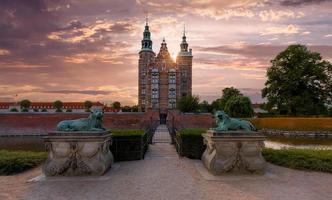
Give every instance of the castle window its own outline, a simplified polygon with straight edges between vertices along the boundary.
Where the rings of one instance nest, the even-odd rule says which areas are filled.
[[[183,77],[187,77],[187,70],[183,69],[182,71],[182,75]]]
[[[171,84],[175,84],[176,82],[176,74],[172,72],[172,73],[169,74],[169,83]]]
[[[170,99],[175,99],[176,97],[176,90],[173,88],[172,87],[169,91],[169,95],[168,95]]]

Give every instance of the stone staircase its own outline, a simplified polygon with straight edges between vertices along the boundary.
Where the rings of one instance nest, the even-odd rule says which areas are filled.
[[[161,124],[156,128],[152,141],[152,143],[169,143],[170,145],[171,141],[171,137],[168,129],[166,125],[162,124]]]

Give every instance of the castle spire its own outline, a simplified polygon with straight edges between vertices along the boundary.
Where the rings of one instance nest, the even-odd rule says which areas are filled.
[[[185,24],[184,26],[182,40],[181,45],[180,43],[181,52],[188,52],[188,44],[186,40],[185,29]]]
[[[149,28],[148,20],[148,16],[146,16],[146,20],[145,27],[143,34],[143,40],[141,42],[142,48],[141,46],[141,51],[152,51],[152,45],[151,34]]]

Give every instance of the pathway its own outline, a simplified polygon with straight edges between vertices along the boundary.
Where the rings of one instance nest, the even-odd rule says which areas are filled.
[[[156,129],[155,133],[154,134],[152,142],[153,144],[156,143],[166,143],[170,144],[171,143],[171,139],[170,134],[168,128],[165,124],[160,124]]]
[[[188,200],[214,199],[221,200],[295,200],[299,199],[304,200],[323,200],[332,199],[332,174],[324,173],[298,171],[272,165],[268,165],[267,173],[262,176],[257,175],[251,176],[214,176],[208,173],[202,164],[200,160],[193,160],[179,157],[176,153],[175,148],[171,145],[167,143],[158,143],[158,141],[167,141],[159,137],[159,135],[166,132],[163,125],[157,129],[155,144],[150,146],[144,160],[120,162],[113,164],[112,169],[107,172],[104,176],[98,177],[65,177],[41,178],[35,182],[26,183],[27,179],[42,173],[40,167],[17,176],[8,177],[0,176],[0,199],[53,200],[96,200],[108,199],[123,200],[129,200],[133,199],[138,200],[177,200],[175,199]],[[13,179],[17,180],[15,185]]]

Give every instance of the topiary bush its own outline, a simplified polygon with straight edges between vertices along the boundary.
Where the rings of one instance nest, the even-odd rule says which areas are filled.
[[[180,156],[184,156],[193,159],[201,159],[201,157],[206,147],[203,143],[203,139],[202,134],[206,132],[206,129],[196,128],[194,129],[183,129],[177,132],[176,134],[175,141],[176,149],[178,153]]]
[[[47,153],[45,152],[36,152],[18,151],[14,151],[0,150],[0,175],[10,175],[19,173],[32,168],[40,164],[44,161],[45,161],[47,157]]]
[[[116,161],[124,161],[137,160],[144,159],[145,154],[148,148],[148,140],[147,133],[143,130],[136,130],[123,129],[119,130],[113,130],[111,131],[112,135],[112,140],[111,151],[113,154],[115,162]]]

